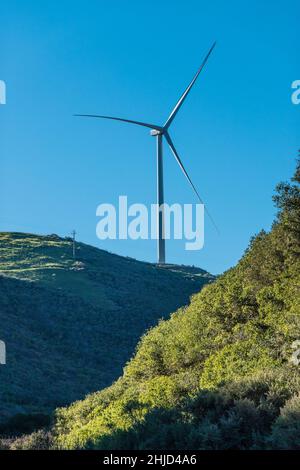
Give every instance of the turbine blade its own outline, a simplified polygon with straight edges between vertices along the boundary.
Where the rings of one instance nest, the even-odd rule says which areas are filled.
[[[207,208],[194,185],[186,170],[185,169],[183,164],[174,145],[168,132],[165,132],[164,135],[170,147],[173,154],[183,173],[191,186],[200,202],[204,205],[205,210],[207,214],[215,228],[218,233],[219,233],[219,231],[214,221]]]
[[[193,79],[184,92],[176,104],[169,117],[164,125],[164,128],[168,129],[168,128],[172,122],[183,103],[186,97],[197,79],[200,73],[204,67],[206,63],[216,44],[216,42],[214,42],[214,43],[207,54]]]
[[[184,166],[177,152],[169,134],[167,133],[164,134],[164,135],[170,147],[173,154],[183,173],[192,187],[198,198],[201,203],[204,204],[202,199],[197,191],[188,174],[184,167]]]
[[[152,124],[126,119],[117,117],[107,116],[98,115],[84,114],[76,114],[73,116],[96,118],[100,118],[114,120],[138,125],[150,128],[151,129],[162,130],[162,128],[163,127]]]

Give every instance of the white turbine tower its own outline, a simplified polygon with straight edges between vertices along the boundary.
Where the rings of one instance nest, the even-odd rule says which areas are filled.
[[[206,63],[216,44],[216,41],[210,49],[193,79],[180,98],[163,126],[117,117],[99,115],[87,114],[77,114],[74,116],[108,119],[134,124],[152,129],[151,130],[150,134],[156,137],[157,159],[157,215],[158,237],[157,250],[158,248],[158,264],[165,264],[165,250],[164,227],[164,212],[163,208],[164,200],[163,169],[163,150],[162,145],[164,136],[175,158],[183,173],[192,187],[199,201],[203,204],[203,202],[191,179],[186,171],[175,147],[168,131],[170,126],[183,103]],[[212,218],[206,208],[206,211],[212,222],[215,225]]]

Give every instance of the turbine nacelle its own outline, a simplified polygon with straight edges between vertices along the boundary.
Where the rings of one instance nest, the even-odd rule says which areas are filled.
[[[155,129],[151,129],[150,134],[152,136],[162,135],[163,133],[163,131],[161,130]]]

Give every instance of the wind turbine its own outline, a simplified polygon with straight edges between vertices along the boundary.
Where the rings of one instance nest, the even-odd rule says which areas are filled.
[[[206,63],[216,44],[216,41],[209,50],[196,74],[180,98],[163,126],[132,120],[122,118],[118,117],[88,114],[75,114],[75,116],[95,118],[109,119],[146,127],[151,129],[150,134],[156,138],[157,172],[157,215],[158,237],[157,247],[158,255],[158,264],[165,264],[165,250],[164,227],[164,210],[163,206],[164,202],[163,171],[163,137],[165,138],[177,162],[186,178],[193,189],[199,201],[203,204],[203,202],[200,196],[186,170],[181,160],[170,136],[169,132],[169,128],[179,110]],[[205,207],[207,213],[215,227],[216,227],[212,218]]]

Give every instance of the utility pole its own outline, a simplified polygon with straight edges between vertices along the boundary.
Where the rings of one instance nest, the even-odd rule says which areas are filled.
[[[72,236],[72,243],[73,257],[74,261],[76,258],[76,239],[75,241],[76,231],[74,230],[71,232]]]

